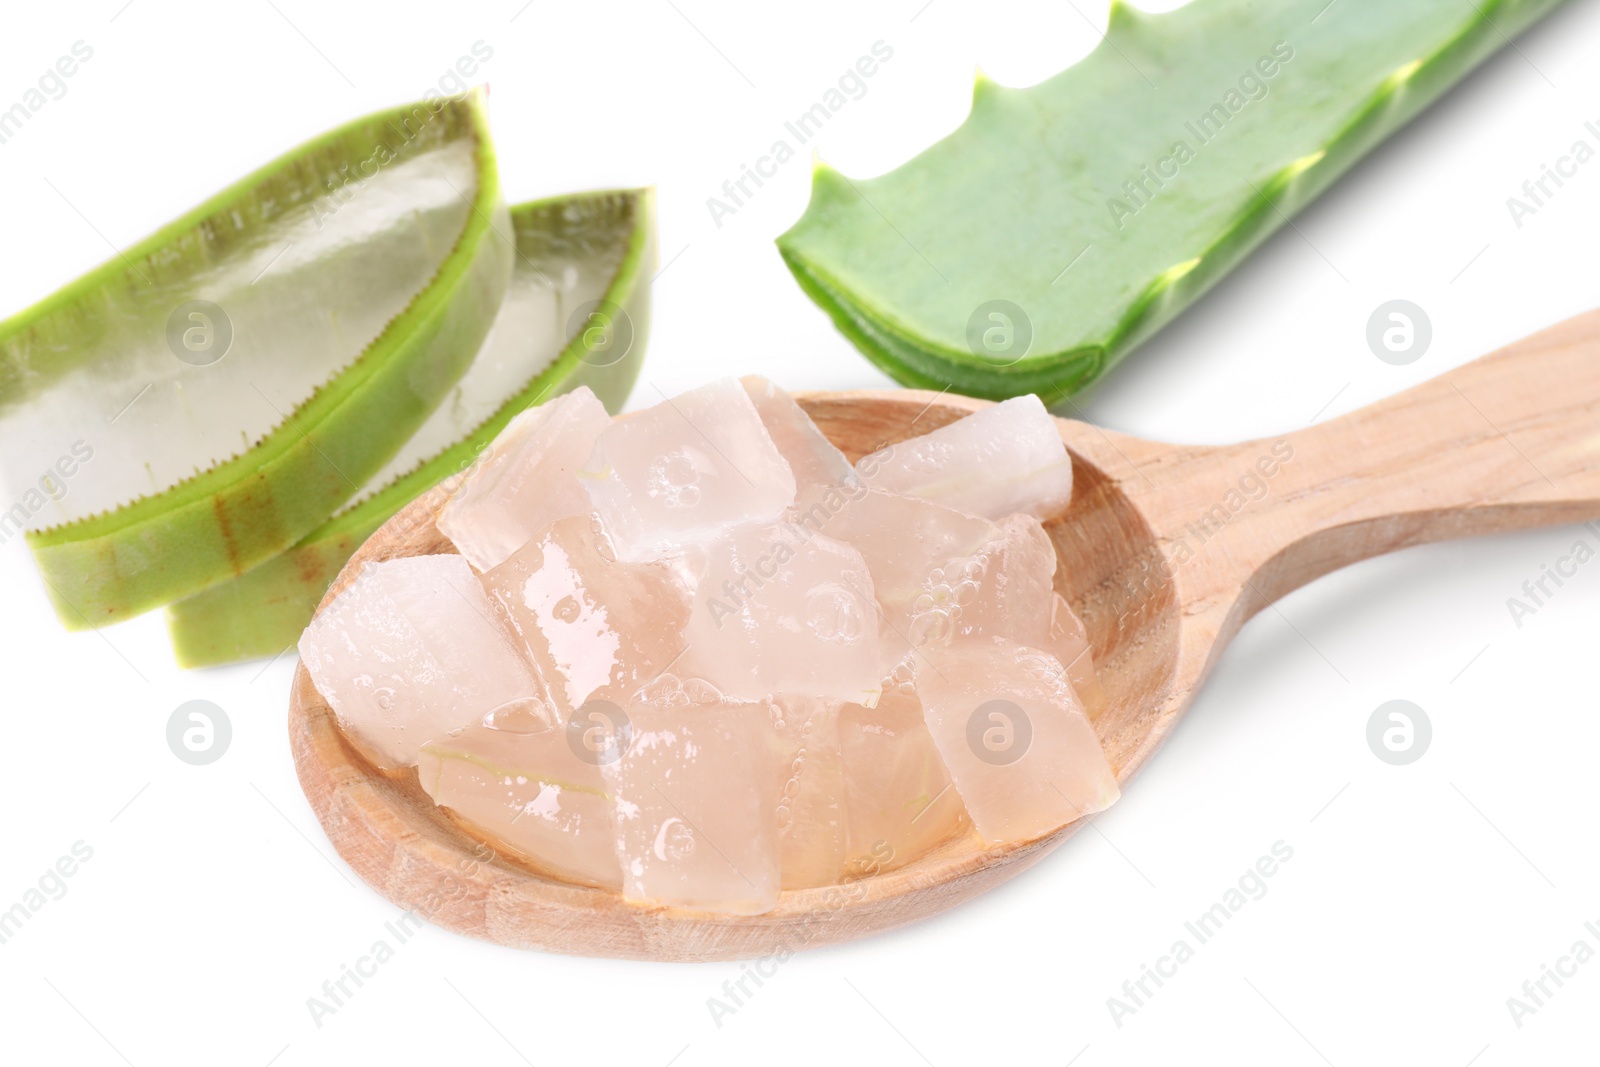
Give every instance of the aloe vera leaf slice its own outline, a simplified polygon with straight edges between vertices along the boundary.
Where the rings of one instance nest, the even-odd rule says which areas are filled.
[[[0,325],[0,469],[14,488],[41,480],[52,490],[0,516],[6,535],[22,524],[58,614],[70,629],[110,623],[186,596],[279,554],[323,522],[415,432],[468,366],[498,308],[510,275],[508,228],[481,92],[378,113],[347,124],[277,159],[46,300]],[[93,454],[70,473],[55,464],[77,444]],[[192,300],[210,302],[194,320]]]
[[[614,414],[622,407],[638,375],[649,327],[650,279],[656,260],[653,192],[649,189],[596,192],[538,201],[514,207],[511,214],[518,252],[506,298],[475,362],[423,429],[356,500],[285,553],[247,573],[167,607],[169,630],[176,658],[183,667],[201,667],[282,653],[299,638],[327,587],[354,550],[406,503],[439,482],[461,476],[517,412],[586,384]],[[572,331],[573,318],[596,300],[625,336],[582,327]]]
[[[1168,14],[1148,15],[1114,2],[1106,39],[1083,61],[1033,88],[1009,90],[979,77],[970,117],[956,131],[897,169],[874,179],[852,180],[819,163],[807,212],[777,243],[802,287],[869,358],[902,383],[998,399],[1035,391],[1052,403],[1087,386],[1204,292],[1361,157],[1561,0],[1388,0],[1380,4],[1329,3],[1325,0],[1197,0]]]

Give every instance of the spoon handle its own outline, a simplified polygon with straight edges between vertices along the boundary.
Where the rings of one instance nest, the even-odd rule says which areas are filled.
[[[1091,428],[1078,428],[1076,438],[1101,457],[1111,448],[1122,489],[1135,498],[1161,541],[1165,567],[1178,585],[1179,598],[1191,611],[1212,612],[1219,646],[1255,611],[1323,574],[1363,559],[1419,543],[1600,518],[1600,310],[1578,316],[1376,404],[1298,432],[1224,448],[1183,448],[1109,437]]]

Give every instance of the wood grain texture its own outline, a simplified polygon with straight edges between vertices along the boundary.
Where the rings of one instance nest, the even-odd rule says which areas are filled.
[[[1187,447],[1143,441],[1078,422],[1057,420],[1074,463],[1075,493],[1067,514],[1047,526],[1060,559],[1056,584],[1085,621],[1108,702],[1095,727],[1123,786],[1168,735],[1225,644],[1255,612],[1319,575],[1371,556],[1422,542],[1600,517],[1600,316],[1600,311],[1577,318],[1369,408],[1283,437],[1224,447]],[[1032,843],[988,849],[971,833],[904,867],[847,885],[783,892],[771,914],[741,918],[625,904],[617,893],[555,881],[490,851],[461,830],[418,786],[414,771],[385,776],[350,747],[302,665],[293,683],[288,727],[302,787],[335,847],[360,876],[391,901],[447,928],[507,945],[576,954],[679,961],[748,958],[848,940],[915,921],[960,903],[1022,872],[1072,835],[1079,823]],[[984,402],[934,393],[891,391],[800,395],[817,424],[852,458],[935,428],[984,406]],[[445,496],[437,489],[396,515],[356,553],[327,594],[336,596],[369,560],[454,551],[433,523]]]

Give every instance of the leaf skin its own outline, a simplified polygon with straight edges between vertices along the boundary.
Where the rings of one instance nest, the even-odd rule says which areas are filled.
[[[1079,64],[1030,89],[1005,89],[980,77],[970,117],[955,132],[889,174],[856,182],[819,163],[806,213],[777,243],[800,286],[867,357],[903,384],[998,399],[1035,391],[1053,406],[1088,386],[1190,304],[1364,155],[1562,0],[1390,0],[1369,4],[1315,0],[1198,0],[1164,15],[1148,15],[1114,2],[1107,37]],[[1008,365],[980,356],[967,344],[967,322],[980,305],[998,298],[1020,305],[1034,328],[1027,354]],[[1225,95],[1279,41],[1294,51],[1264,83],[1266,94],[1248,101],[1202,142],[1187,126]],[[1135,207],[1122,186],[1171,153],[1181,139],[1193,155],[1130,215],[1112,212],[1111,197]]]
[[[444,122],[475,145],[479,181],[463,231],[432,280],[362,353],[251,448],[161,492],[142,497],[112,511],[26,535],[59,617],[68,630],[98,627],[142,613],[226,580],[278,555],[324,521],[411,436],[465,370],[494,317],[509,277],[511,250],[494,228],[504,228],[505,210],[481,90],[443,102],[431,121]],[[258,189],[294,180],[305,155],[319,152],[354,163],[371,155],[374,146],[427,104],[397,108],[357,120],[281,157],[54,296],[5,324],[0,336],[30,329],[30,322],[72,300],[91,299],[97,286],[135,285],[123,258],[158,273],[157,257],[218,214],[252,211]],[[0,374],[0,396],[16,383]]]
[[[334,577],[360,544],[404,505],[439,482],[467,471],[479,453],[520,410],[586,384],[614,414],[625,403],[640,370],[649,326],[649,283],[656,259],[653,191],[647,189],[580,194],[529,203],[512,208],[512,221],[521,245],[549,228],[552,216],[561,216],[569,206],[591,202],[611,215],[616,234],[601,233],[599,238],[626,241],[620,263],[604,297],[623,308],[633,322],[634,342],[625,358],[605,367],[584,360],[589,347],[583,334],[571,338],[553,362],[543,368],[472,433],[378,493],[324,524],[288,551],[242,576],[171,605],[166,614],[177,663],[187,668],[212,666],[244,659],[279,655],[298,639]],[[513,269],[525,267],[520,256]]]

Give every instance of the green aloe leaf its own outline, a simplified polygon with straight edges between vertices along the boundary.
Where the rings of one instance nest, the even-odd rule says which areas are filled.
[[[319,525],[371,478],[419,428],[469,365],[498,309],[510,276],[512,247],[497,233],[506,217],[480,92],[383,112],[348,124],[277,159],[54,295],[0,325],[0,467],[11,486],[35,485],[0,520],[0,535],[26,534],[60,617],[69,628],[103,625],[199,591],[278,555]]]
[[[1106,39],[1083,61],[1033,88],[1009,89],[979,78],[969,119],[956,131],[891,173],[858,182],[819,164],[806,214],[777,243],[802,287],[867,356],[901,382],[999,398],[1035,391],[1050,401],[1083,388],[1197,298],[1356,161],[1561,0],[1389,0],[1367,3],[1314,0],[1197,0],[1168,14],[1148,15],[1114,2]]]
[[[581,194],[524,204],[511,210],[517,252],[507,296],[476,360],[432,418],[355,501],[284,554],[243,575],[169,606],[167,619],[177,659],[186,668],[279,654],[298,639],[331,580],[358,546],[406,503],[437,483],[461,475],[518,411],[586,384],[614,412],[621,407],[637,378],[649,324],[649,282],[656,258],[653,195],[648,189]]]

